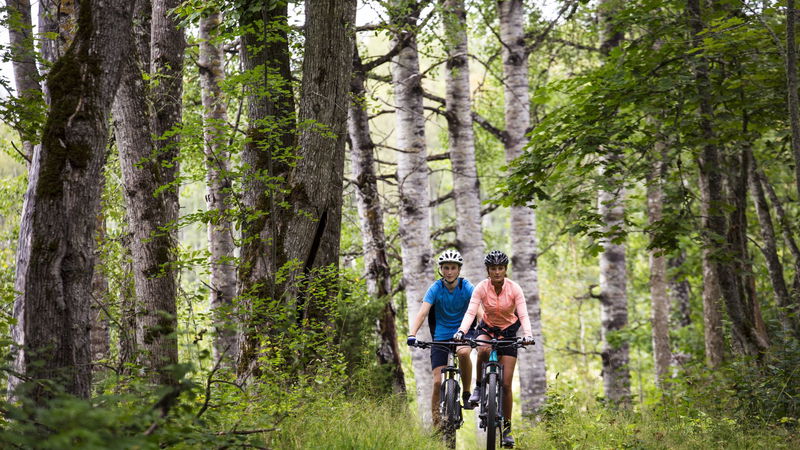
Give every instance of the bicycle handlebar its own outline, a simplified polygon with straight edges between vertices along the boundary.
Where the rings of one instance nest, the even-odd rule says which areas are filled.
[[[518,337],[512,340],[510,339],[492,339],[488,340],[468,338],[465,340],[473,344],[473,347],[475,347],[479,344],[487,344],[492,346],[493,348],[506,347],[522,348],[529,344],[522,343],[522,337]]]
[[[433,345],[443,345],[441,346],[450,345],[461,346],[468,345],[472,346],[472,344],[466,340],[463,342],[459,342],[451,340],[445,341],[421,341],[417,340],[415,344],[416,347],[425,349]]]
[[[451,340],[445,341],[421,341],[417,340],[415,344],[416,347],[424,349],[434,345],[438,345],[447,346],[451,345],[458,346],[463,346],[468,345],[475,349],[480,344],[488,344],[495,348],[502,347],[507,347],[522,348],[529,344],[523,344],[522,338],[518,337],[512,340],[510,339],[496,339],[486,340],[471,338],[466,338],[460,342]]]

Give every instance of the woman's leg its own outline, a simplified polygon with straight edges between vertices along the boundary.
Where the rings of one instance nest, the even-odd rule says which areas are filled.
[[[512,386],[512,382],[517,358],[513,356],[500,356],[500,361],[503,366],[503,415],[505,419],[510,420],[511,416],[513,403]]]

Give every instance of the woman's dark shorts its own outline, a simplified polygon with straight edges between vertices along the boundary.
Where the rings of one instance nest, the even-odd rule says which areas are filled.
[[[507,339],[515,339],[521,324],[519,320],[505,329],[501,329],[497,327],[490,327],[482,321],[477,325],[477,336],[484,334],[488,335],[492,337]],[[510,356],[516,358],[518,355],[518,349],[512,346],[504,346],[496,348],[498,356]]]
[[[430,360],[431,358],[431,368],[432,370],[438,367],[447,365],[448,350],[447,347],[456,347],[452,345],[432,345],[430,349],[431,349]],[[477,333],[475,329],[470,329],[464,337],[473,338],[477,337]]]

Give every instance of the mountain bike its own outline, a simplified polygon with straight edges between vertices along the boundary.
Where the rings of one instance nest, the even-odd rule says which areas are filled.
[[[479,426],[487,431],[487,450],[494,450],[497,445],[498,436],[502,437],[502,431],[505,425],[506,418],[503,417],[503,366],[499,361],[497,349],[504,347],[524,348],[521,337],[514,339],[493,339],[489,340],[471,339],[466,340],[474,347],[480,344],[486,344],[492,346],[488,362],[484,363],[479,406],[480,404],[479,416],[480,422]]]
[[[448,448],[454,449],[456,441],[456,431],[460,428],[463,423],[462,409],[460,393],[461,388],[460,371],[457,364],[456,349],[457,346],[474,346],[470,342],[440,341],[434,341],[428,342],[420,341],[416,341],[417,348],[428,348],[435,345],[442,346],[448,350],[448,356],[446,366],[442,368],[442,381],[440,389],[440,403],[441,431],[445,442]]]

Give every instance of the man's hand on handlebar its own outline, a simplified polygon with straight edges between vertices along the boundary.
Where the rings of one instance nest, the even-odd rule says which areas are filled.
[[[521,343],[524,345],[531,345],[535,344],[534,340],[532,336],[525,336],[521,339]]]
[[[464,332],[463,332],[459,330],[459,331],[456,332],[453,337],[453,340],[457,342],[462,342],[464,339]]]
[[[417,345],[417,340],[415,336],[413,335],[409,335],[407,339],[407,345],[411,347],[416,347]]]

